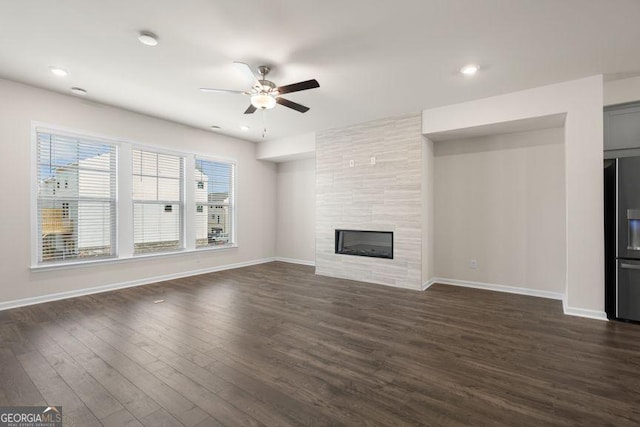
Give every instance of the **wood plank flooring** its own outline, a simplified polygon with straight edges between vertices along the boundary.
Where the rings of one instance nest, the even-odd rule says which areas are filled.
[[[315,276],[312,268],[277,262],[0,312],[0,405],[62,405],[66,426],[142,426],[435,425],[451,426],[634,425],[640,424],[640,325],[582,319],[563,315],[559,301],[441,285],[419,292]]]

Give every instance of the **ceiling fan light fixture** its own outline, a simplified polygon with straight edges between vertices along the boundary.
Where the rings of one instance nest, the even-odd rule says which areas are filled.
[[[251,104],[255,107],[259,109],[269,109],[274,108],[276,104],[276,100],[273,96],[262,93],[251,96]]]

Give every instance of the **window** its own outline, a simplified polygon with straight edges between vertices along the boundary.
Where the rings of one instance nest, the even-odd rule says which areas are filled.
[[[226,162],[213,161],[196,158],[195,185],[195,201],[198,206],[202,206],[203,210],[197,209],[196,218],[196,247],[204,247],[229,244],[233,243],[234,229],[234,200],[235,164]],[[199,187],[202,182],[202,188]]]
[[[183,247],[182,228],[182,207],[183,157],[135,149],[132,150],[133,172],[134,254],[151,253],[175,250]]]
[[[187,252],[203,248],[220,249],[235,245],[235,194],[236,164],[231,161],[208,160],[189,153],[167,152],[122,141],[79,135],[33,123],[32,191],[31,196],[33,211],[31,266],[36,269],[66,268],[79,263],[109,261],[124,259],[143,254],[163,255],[178,251]],[[118,162],[123,159],[132,166],[131,170]]]
[[[36,133],[37,167],[37,211],[38,247],[37,262],[41,264],[97,258],[115,257],[116,190],[116,145],[84,138],[66,136],[38,129]],[[64,189],[60,185],[60,181],[64,181]]]

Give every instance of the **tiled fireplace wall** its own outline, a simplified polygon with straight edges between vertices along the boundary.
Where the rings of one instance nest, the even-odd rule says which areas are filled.
[[[422,168],[422,155],[421,114],[413,114],[365,123],[349,127],[318,132],[316,139],[316,273],[318,274],[416,289],[421,288],[422,224],[421,216],[422,202],[421,188]],[[368,258],[334,253],[334,229],[394,231],[394,259]],[[371,165],[371,157],[375,157],[375,165]],[[349,166],[352,159],[355,166]]]

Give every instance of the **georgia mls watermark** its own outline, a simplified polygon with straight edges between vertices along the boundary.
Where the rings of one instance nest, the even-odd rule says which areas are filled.
[[[19,407],[0,407],[0,427],[62,427],[62,406],[21,406]]]

